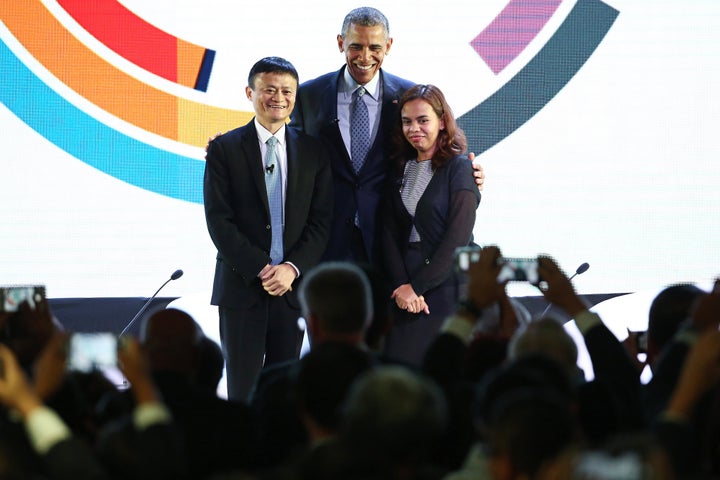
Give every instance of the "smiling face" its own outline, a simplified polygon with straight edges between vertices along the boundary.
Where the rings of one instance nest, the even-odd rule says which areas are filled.
[[[418,151],[418,161],[431,159],[436,149],[439,132],[445,128],[444,122],[437,114],[429,103],[422,99],[413,99],[404,104],[401,111],[402,128],[405,139]]]
[[[294,107],[298,84],[295,78],[287,73],[261,73],[256,75],[252,87],[246,87],[247,98],[252,101],[257,121],[270,132],[275,133],[282,125],[286,123]]]
[[[370,81],[378,72],[386,55],[389,51],[392,44],[392,38],[388,38],[387,32],[382,25],[366,26],[351,24],[345,36],[338,35],[337,40],[340,51],[345,54],[347,67],[350,74],[359,84],[364,85]]]

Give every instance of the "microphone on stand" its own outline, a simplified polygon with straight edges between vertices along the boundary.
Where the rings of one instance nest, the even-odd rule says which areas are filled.
[[[584,262],[576,269],[575,273],[568,278],[568,281],[570,281],[576,276],[585,273],[589,268],[589,263],[585,262]],[[547,313],[552,305],[552,303],[548,303],[548,304],[541,314],[539,318],[540,318],[544,317],[546,313]]]
[[[145,302],[141,308],[128,324],[125,327],[118,336],[120,337],[124,335],[141,315],[143,314],[152,301],[157,295],[160,291],[166,285],[171,281],[179,279],[184,273],[180,268],[172,273],[169,279],[165,281],[149,299]]]
[[[570,278],[569,276],[569,280],[571,280],[576,276],[585,273],[589,268],[589,263],[585,262],[578,267],[575,272]]]

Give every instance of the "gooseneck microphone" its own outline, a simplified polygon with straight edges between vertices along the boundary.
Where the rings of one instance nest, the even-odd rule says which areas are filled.
[[[589,263],[585,262],[578,266],[578,267],[574,273],[568,279],[568,281],[570,281],[575,277],[578,275],[585,273],[589,268]],[[541,318],[545,316],[545,315],[549,310],[552,305],[552,303],[548,303],[548,304],[541,314],[539,318]]]
[[[118,336],[123,336],[130,328],[135,322],[144,312],[150,304],[160,291],[163,288],[171,281],[179,279],[184,273],[180,268],[171,274],[170,278],[167,279],[147,301],[143,305],[141,308],[132,319],[125,327]]]
[[[589,268],[589,263],[585,262],[578,267],[575,272],[570,278],[569,276],[569,280],[571,280],[576,276],[585,273]]]

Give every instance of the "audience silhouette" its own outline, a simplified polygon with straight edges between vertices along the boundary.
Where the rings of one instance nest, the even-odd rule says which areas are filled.
[[[709,292],[690,285],[672,285],[658,295],[649,311],[648,352],[653,378],[643,386],[632,349],[617,339],[574,289],[568,277],[551,257],[539,256],[539,293],[574,320],[590,355],[595,378],[588,382],[577,364],[577,347],[560,323],[551,317],[519,321],[497,276],[503,259],[499,247],[482,247],[478,261],[469,265],[467,290],[430,345],[419,368],[393,363],[381,355],[383,333],[388,332],[388,300],[374,270],[343,262],[323,263],[305,275],[299,294],[312,348],[302,359],[264,369],[248,404],[220,399],[216,392],[224,367],[218,345],[206,338],[192,316],[172,308],[153,313],[142,325],[139,339],[129,336],[118,338],[118,364],[128,383],[124,386],[109,381],[102,371],[80,372],[67,368],[67,347],[73,332],[64,332],[45,301],[0,316],[0,479],[398,479],[646,479],[706,479],[720,477],[720,279]],[[506,311],[488,323],[487,311]]]

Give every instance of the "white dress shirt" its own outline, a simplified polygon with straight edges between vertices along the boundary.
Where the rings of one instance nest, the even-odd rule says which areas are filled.
[[[349,155],[351,155],[350,128],[350,109],[353,94],[361,85],[356,82],[348,72],[347,67],[338,87],[337,110],[338,114],[339,126],[343,140]],[[379,128],[381,108],[382,86],[379,80],[381,74],[376,74],[372,80],[363,86],[367,92],[361,98],[366,104],[368,108],[369,121],[372,128],[370,135],[370,144],[373,144]]]

